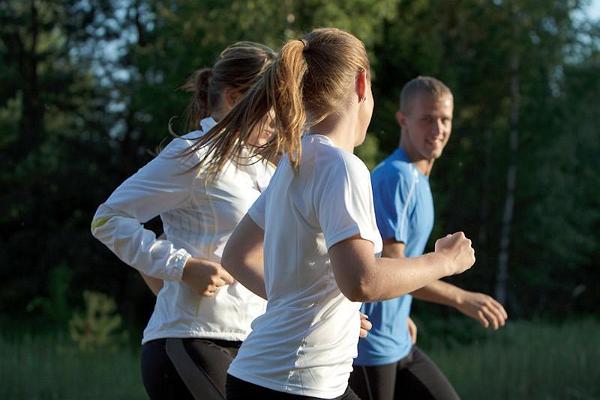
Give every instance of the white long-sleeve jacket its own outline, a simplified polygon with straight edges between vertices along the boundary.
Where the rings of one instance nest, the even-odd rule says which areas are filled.
[[[238,167],[228,162],[220,174],[213,182],[207,182],[193,167],[201,157],[201,150],[186,157],[179,156],[193,144],[193,140],[215,124],[211,117],[202,121],[202,129],[173,140],[158,156],[121,184],[98,209],[92,222],[92,234],[118,256],[122,261],[147,275],[165,280],[164,285],[158,295],[154,311],[144,332],[143,343],[154,339],[172,337],[199,337],[229,340],[244,340],[249,333],[252,320],[264,312],[266,302],[238,283],[222,287],[214,297],[205,297],[195,293],[181,280],[184,265],[190,256],[219,262],[225,245],[234,228],[268,183],[274,171],[274,166],[262,162]],[[159,214],[167,239],[159,240],[152,231],[144,228],[143,224]]]

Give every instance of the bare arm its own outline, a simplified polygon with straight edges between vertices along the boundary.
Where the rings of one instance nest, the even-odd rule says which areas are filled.
[[[373,244],[369,241],[356,237],[349,238],[331,247],[329,253],[336,281],[342,293],[352,301],[374,301],[394,298],[411,292],[445,276],[461,273],[472,266],[475,260],[474,252],[471,246],[471,241],[466,238],[463,233],[459,232],[436,241],[436,251],[419,257],[411,258],[375,258]]]
[[[436,281],[412,293],[417,299],[453,307],[465,315],[478,321],[485,327],[491,327],[495,330],[504,325],[508,316],[503,306],[490,296],[482,293],[467,291],[446,282],[440,281]]]
[[[416,298],[426,301],[449,306],[478,321],[485,327],[491,327],[495,329],[505,325],[505,322],[508,317],[506,312],[502,305],[491,297],[482,293],[470,292],[443,281],[437,280],[411,293]],[[383,252],[384,256],[397,258],[404,257],[404,244],[390,240],[384,241]]]
[[[410,293],[418,299],[450,306],[455,306],[458,295],[459,288],[455,286],[438,280],[431,283]],[[384,240],[382,254],[384,257],[397,258],[404,258],[405,243],[397,242],[392,239]]]
[[[221,265],[237,280],[244,286],[259,296],[265,299],[267,298],[264,282],[264,255],[263,251],[264,239],[264,232],[247,214],[240,222],[229,239],[224,250],[221,261]]]

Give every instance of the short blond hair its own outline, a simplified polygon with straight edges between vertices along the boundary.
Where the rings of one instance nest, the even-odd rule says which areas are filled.
[[[419,94],[428,94],[436,98],[440,98],[447,95],[452,97],[453,95],[450,89],[441,81],[433,77],[427,76],[419,76],[406,83],[402,89],[400,97],[400,111],[405,114],[408,114],[413,101]]]

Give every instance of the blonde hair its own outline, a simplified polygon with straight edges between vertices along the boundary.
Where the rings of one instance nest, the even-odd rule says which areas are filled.
[[[418,76],[405,84],[402,89],[400,97],[400,111],[405,114],[408,115],[414,99],[421,94],[428,94],[437,99],[447,95],[452,96],[451,90],[442,82],[434,77],[426,76]]]
[[[212,68],[203,68],[195,71],[182,87],[185,91],[190,92],[192,96],[185,113],[186,126],[190,130],[196,130],[199,126],[199,122],[221,107],[226,89],[233,89],[241,93],[247,91],[257,80],[276,57],[276,53],[267,46],[257,43],[246,41],[240,41],[223,50]]]
[[[270,159],[278,154],[287,153],[292,166],[297,170],[301,156],[301,138],[303,131],[320,122],[328,116],[344,109],[348,100],[348,88],[353,87],[357,74],[362,71],[369,73],[369,63],[364,44],[350,33],[334,28],[322,28],[313,30],[302,38],[287,41],[281,49],[276,59],[266,70],[262,76],[237,105],[212,129],[194,144],[192,151],[205,147],[206,151],[199,162],[210,176],[214,177],[229,159],[241,165],[249,159],[242,154],[246,141],[255,129],[260,128],[269,112],[274,111],[275,132],[267,144],[253,148],[253,154],[263,158]]]

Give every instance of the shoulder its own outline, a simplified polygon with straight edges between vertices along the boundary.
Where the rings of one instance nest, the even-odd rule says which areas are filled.
[[[202,155],[203,151],[202,149],[191,152],[189,152],[196,140],[203,135],[203,131],[192,131],[182,136],[174,137],[160,152],[158,157],[166,161],[170,160],[171,161],[183,163],[183,164],[193,166],[199,161]]]
[[[374,186],[384,184],[388,185],[392,184],[401,185],[411,181],[413,179],[414,171],[409,162],[395,158],[390,156],[377,165],[373,170],[371,177]]]
[[[368,169],[362,160],[354,154],[346,151],[334,146],[328,145],[321,145],[316,148],[314,152],[315,162],[317,167],[323,175],[329,176],[334,175],[345,175],[354,179],[358,178],[370,180],[370,174]]]

